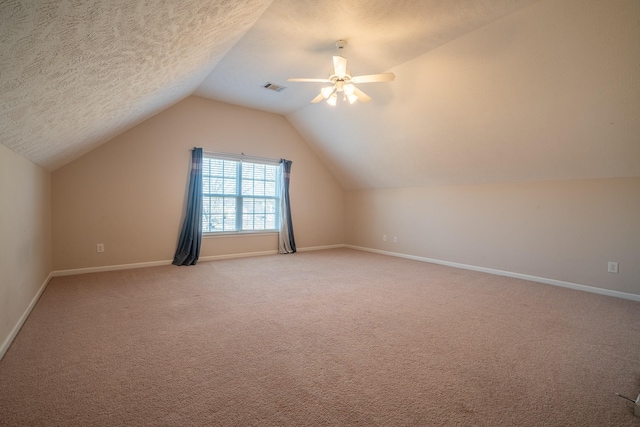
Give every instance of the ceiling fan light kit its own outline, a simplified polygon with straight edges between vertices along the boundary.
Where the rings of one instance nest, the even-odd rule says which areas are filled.
[[[352,76],[347,69],[347,59],[341,55],[333,56],[333,70],[328,79],[308,78],[289,78],[288,81],[293,82],[302,82],[329,83],[332,85],[321,88],[319,96],[318,94],[310,103],[317,103],[325,99],[329,105],[335,106],[340,93],[344,100],[352,104],[358,100],[361,102],[368,102],[372,99],[352,83],[367,83],[374,82],[393,81],[396,76],[392,73],[386,73],[356,76]],[[340,53],[347,43],[345,40],[337,40],[336,45]]]

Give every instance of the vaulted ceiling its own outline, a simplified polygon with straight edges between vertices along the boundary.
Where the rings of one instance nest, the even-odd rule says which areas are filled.
[[[256,21],[270,4],[270,0],[243,0],[223,1],[195,0],[142,2],[126,0],[21,0],[0,1],[0,142],[32,161],[50,170],[56,169],[191,94],[221,59]]]
[[[146,3],[125,1],[11,0],[0,3],[0,143],[52,171],[191,94],[285,115],[347,189],[516,181],[640,176],[640,48],[640,3],[635,0],[447,0],[305,0],[193,0]],[[395,82],[361,84],[360,88],[374,99],[368,103],[309,104],[323,84],[286,82],[288,77],[328,77],[337,38],[349,41],[343,53],[353,75],[393,71]],[[262,88],[266,82],[287,86],[278,93]]]

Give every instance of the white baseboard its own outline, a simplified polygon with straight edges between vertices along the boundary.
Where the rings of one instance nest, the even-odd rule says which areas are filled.
[[[9,335],[5,340],[0,347],[0,360],[1,360],[15,338],[28,317],[35,306],[40,297],[44,291],[48,283],[53,276],[51,272],[44,281],[24,312],[14,327]]]
[[[352,249],[370,252],[402,258],[431,263],[480,272],[526,280],[561,287],[625,299],[636,301],[640,301],[640,295],[605,289],[596,287],[540,277],[517,273],[494,269],[470,265],[428,258],[387,251],[351,245],[343,246]]]
[[[172,260],[163,260],[161,261],[156,261],[136,263],[115,265],[92,267],[74,269],[60,270],[56,270],[51,273],[52,277],[56,277],[91,273],[113,271],[151,267],[167,265],[171,265]],[[278,250],[263,251],[206,256],[201,256],[198,261],[202,262],[229,259],[261,256],[278,254]],[[300,252],[340,248],[345,247],[344,244],[333,245],[299,248],[296,250]]]
[[[113,271],[131,269],[150,267],[157,266],[168,265],[172,264],[172,260],[165,260],[163,261],[157,261],[136,263],[116,265],[103,266],[83,268],[62,270],[53,271],[52,273],[53,277],[65,276],[101,272]]]

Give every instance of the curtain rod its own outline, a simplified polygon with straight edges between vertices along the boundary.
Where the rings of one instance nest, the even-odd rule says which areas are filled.
[[[243,153],[238,154],[232,153],[216,152],[203,150],[203,154],[216,157],[228,157],[244,159],[251,160],[262,161],[272,163],[280,163],[280,159],[276,159],[261,157],[247,155]],[[194,147],[188,150],[193,151]]]

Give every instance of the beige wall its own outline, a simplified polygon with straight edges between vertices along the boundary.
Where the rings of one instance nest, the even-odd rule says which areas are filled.
[[[173,259],[182,220],[190,161],[190,148],[196,146],[211,151],[235,153],[278,159],[283,157],[293,161],[290,193],[296,242],[299,248],[339,244],[344,243],[344,191],[283,116],[230,105],[197,97],[190,97],[133,128],[53,173],[52,183],[53,201],[53,238],[54,270],[60,270],[167,260]],[[277,235],[204,238],[200,257],[277,250]],[[96,252],[96,243],[105,243],[105,253]]]
[[[51,271],[51,174],[0,144],[0,357],[8,344],[7,340],[43,284]]]
[[[640,178],[555,181],[545,182],[452,186],[352,191],[347,193],[347,243],[358,246],[563,281],[640,295]],[[609,260],[619,262],[619,274],[606,273]],[[398,236],[398,242],[393,244],[393,236]],[[388,241],[381,241],[385,233]]]

